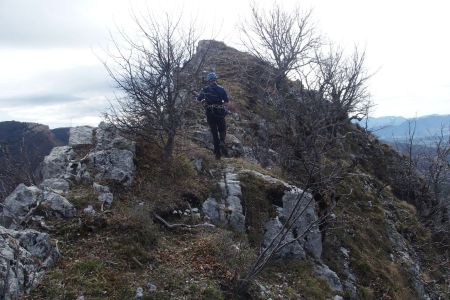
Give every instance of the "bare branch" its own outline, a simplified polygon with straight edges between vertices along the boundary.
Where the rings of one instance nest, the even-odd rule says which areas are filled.
[[[169,223],[160,216],[158,214],[154,214],[154,217],[158,220],[165,226],[169,229],[179,228],[180,227],[184,228],[191,229],[202,227],[207,228],[215,228],[215,225],[208,223],[197,224],[193,225],[183,224],[171,224]]]

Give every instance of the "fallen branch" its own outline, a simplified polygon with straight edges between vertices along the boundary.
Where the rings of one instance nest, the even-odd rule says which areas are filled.
[[[36,203],[36,205],[30,209],[28,213],[26,215],[21,222],[21,224],[23,224],[27,223],[30,218],[32,215],[36,210],[40,206],[41,202],[39,199]]]
[[[137,258],[133,256],[132,259],[132,260],[138,264],[142,269],[144,266]]]
[[[158,220],[169,229],[173,229],[179,227],[191,229],[196,228],[202,227],[211,228],[215,228],[215,225],[208,223],[197,224],[193,225],[183,224],[171,224],[169,223],[160,216],[158,214],[154,214],[154,217]]]
[[[109,264],[111,264],[117,266],[120,264],[112,261],[106,260],[105,262]]]
[[[55,239],[55,248],[58,254],[60,255],[61,254],[58,244],[59,244],[59,240],[57,239]]]

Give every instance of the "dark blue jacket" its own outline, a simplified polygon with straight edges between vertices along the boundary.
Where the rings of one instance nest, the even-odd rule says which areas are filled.
[[[228,100],[228,96],[224,88],[221,86],[215,83],[207,85],[203,88],[197,97],[197,101],[206,100],[207,104],[221,104],[226,103],[230,100]]]

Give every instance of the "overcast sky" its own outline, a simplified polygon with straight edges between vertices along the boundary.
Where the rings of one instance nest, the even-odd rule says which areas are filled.
[[[112,97],[112,85],[98,57],[109,44],[109,32],[117,27],[130,28],[130,8],[138,11],[147,6],[155,15],[165,11],[176,15],[181,9],[187,18],[197,18],[203,26],[206,39],[213,36],[229,45],[240,47],[236,24],[248,15],[248,5],[242,0],[217,1],[211,0],[162,0],[0,0],[0,120],[34,121],[56,127],[86,124],[97,125],[108,104],[107,99]],[[286,0],[277,2],[287,7],[298,5],[313,9],[313,17],[323,35],[351,50],[355,44],[366,48],[368,72],[375,73],[369,84],[372,98],[376,105],[374,116],[397,115],[408,117],[432,114],[450,114],[450,42],[449,38],[450,20],[447,15],[450,11],[450,2],[446,0],[413,1],[409,0],[340,0],[307,0],[303,1]],[[272,3],[267,0],[257,2]]]

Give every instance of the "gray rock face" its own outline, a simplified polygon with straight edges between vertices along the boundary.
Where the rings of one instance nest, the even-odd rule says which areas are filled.
[[[358,294],[358,291],[356,287],[356,281],[357,283],[356,277],[354,274],[350,265],[350,251],[344,247],[340,247],[339,252],[339,253],[342,257],[342,261],[343,263],[342,268],[342,272],[344,277],[342,279],[343,287],[345,291],[348,295],[350,299],[355,300],[360,298]]]
[[[125,185],[131,184],[134,176],[135,166],[133,161],[135,152],[135,143],[121,136],[116,128],[103,122],[102,121],[97,129],[96,134],[96,145],[94,150],[90,152],[82,163],[88,167],[86,168],[93,171],[94,175],[97,180],[106,179],[117,181]]]
[[[94,182],[93,184],[93,188],[96,193],[98,194],[110,192],[110,190],[108,186],[101,185],[97,183]]]
[[[113,126],[102,121],[96,131],[96,151],[113,149],[128,150],[135,154],[135,142],[129,140],[121,136],[116,128]]]
[[[245,153],[244,147],[242,143],[235,135],[229,134],[228,134],[226,138],[226,145],[229,156],[236,157],[243,156]]]
[[[221,190],[221,199],[216,199],[212,197],[208,198],[203,204],[203,211],[211,220],[211,221],[217,225],[225,226],[229,226],[235,230],[241,232],[245,232],[245,217],[243,214],[243,210],[241,202],[242,194],[239,180],[238,179],[238,175],[233,173],[228,169],[224,174],[222,179],[219,183]]]
[[[39,185],[40,189],[45,190],[49,190],[60,194],[64,194],[68,192],[70,188],[70,185],[68,181],[64,179],[58,178],[53,178],[49,179],[46,179]]]
[[[133,160],[135,151],[135,143],[119,135],[118,131],[112,126],[102,122],[96,132],[96,142],[95,149],[88,154],[85,158],[79,160],[75,159],[75,153],[72,147],[68,146],[60,147],[55,147],[50,154],[44,160],[42,167],[42,171],[43,179],[64,179],[72,182],[90,184],[93,180],[90,172],[94,172],[95,178],[100,179],[111,179],[127,185],[131,183],[133,179],[135,168]],[[92,144],[94,128],[86,126],[82,126],[71,129],[71,145],[76,146]],[[45,185],[51,185],[54,183],[49,183]]]
[[[287,221],[292,213],[291,221],[295,220],[294,224],[291,230],[286,236],[286,242],[295,238],[297,240],[292,243],[288,249],[282,249],[279,254],[279,258],[285,258],[289,257],[304,258],[306,253],[319,260],[322,253],[322,240],[320,231],[317,224],[318,218],[315,209],[315,202],[312,196],[308,193],[279,179],[269,176],[260,173],[252,170],[244,170],[240,172],[254,175],[273,185],[279,185],[284,186],[286,190],[282,198],[283,207],[277,207],[278,217],[268,221],[265,225],[265,233],[263,246],[267,248],[271,241],[281,229],[283,224]],[[296,249],[301,247],[302,251]]]
[[[395,252],[392,257],[402,263],[402,265],[406,266],[415,290],[418,295],[419,299],[431,299],[430,295],[426,291],[424,283],[420,280],[421,276],[421,268],[418,257],[415,251],[408,243],[404,237],[397,231],[394,220],[394,216],[391,212],[385,211],[385,222],[388,235],[390,241],[391,241],[393,248]]]
[[[212,222],[216,223],[220,223],[222,216],[221,218],[222,213],[220,212],[224,209],[224,205],[218,203],[214,198],[210,197],[203,203],[202,208],[204,214],[210,218]]]
[[[282,200],[283,204],[282,216],[285,221],[291,214],[296,220],[292,229],[294,236],[298,237],[298,243],[310,254],[316,259],[320,259],[322,252],[322,241],[321,234],[318,227],[318,218],[315,211],[315,202],[311,195],[298,188],[294,188],[285,193]]]
[[[334,271],[330,270],[328,266],[321,264],[319,264],[314,267],[314,270],[319,277],[325,280],[333,291],[338,292],[342,292],[343,288],[340,280],[336,273]]]
[[[34,186],[28,187],[23,184],[21,184],[6,198],[4,203],[3,214],[16,220],[19,221],[26,215],[31,207],[35,205],[38,200],[42,199],[43,195],[41,190]]]
[[[356,287],[356,277],[350,265],[350,250],[347,249],[343,247],[339,247],[339,252],[336,254],[341,256],[342,268],[343,277],[341,277],[341,281],[345,292],[346,292],[348,296],[351,300],[358,299],[359,299],[358,293],[358,289]]]
[[[55,147],[49,155],[45,157],[42,166],[42,176],[44,180],[44,185],[51,185],[55,184],[60,185],[66,185],[61,181],[56,181],[56,179],[63,179],[67,181],[81,183],[79,182],[88,183],[92,181],[87,166],[84,161],[84,159],[80,160],[75,160],[75,153],[72,147],[68,146],[64,146],[62,147]],[[45,181],[47,180],[53,180],[51,181]]]
[[[193,161],[194,168],[196,172],[197,175],[201,173],[203,169],[203,159],[199,158]]]
[[[104,150],[98,151],[88,154],[88,165],[93,169],[97,180],[108,179],[117,181],[125,185],[130,185],[134,177],[135,166],[133,161],[134,157],[134,153],[129,150],[111,149],[113,150]]]
[[[322,239],[320,231],[318,227],[318,218],[315,209],[315,202],[312,195],[295,186],[290,185],[283,181],[254,171],[245,170],[244,173],[250,173],[264,180],[269,184],[285,186],[286,190],[282,198],[282,207],[277,207],[278,216],[266,222],[262,248],[275,250],[280,245],[286,245],[279,249],[273,258],[284,259],[305,259],[307,254],[313,257],[319,263],[313,268],[318,276],[326,280],[332,290],[338,292],[343,292],[342,284],[336,273],[331,270],[324,264],[320,263],[322,251]],[[287,232],[283,231],[283,226],[289,219],[293,224],[292,228]]]
[[[103,203],[109,205],[111,205],[113,201],[113,195],[110,191],[109,187],[94,183],[93,186],[94,190],[97,194],[98,196],[98,200]]]
[[[213,140],[210,131],[205,128],[206,129],[201,130],[197,130],[192,133],[192,136],[193,140],[201,144],[202,146],[211,150],[213,150]]]
[[[30,222],[37,222],[45,228],[44,218],[53,215],[60,217],[71,217],[75,215],[76,211],[73,205],[62,196],[68,192],[72,183],[92,183],[91,171],[98,179],[110,179],[118,181],[126,185],[131,183],[135,169],[134,163],[135,143],[121,137],[114,128],[102,122],[97,132],[97,142],[94,150],[81,159],[77,159],[73,147],[93,144],[94,128],[85,126],[72,128],[70,134],[70,146],[55,147],[48,156],[44,158],[41,170],[44,181],[40,184],[40,188],[34,186],[28,187],[22,184],[5,200],[4,204],[0,209],[0,260],[0,299],[18,299],[21,292],[27,291],[37,283],[58,253],[50,244],[48,235],[31,230],[15,231]],[[108,187],[94,184],[99,200],[107,204],[112,204],[113,196]],[[87,207],[85,213],[95,213],[92,207]],[[38,207],[44,209],[45,216],[40,215]]]
[[[76,212],[75,208],[67,199],[57,193],[46,191],[43,192],[44,202],[43,200],[44,205],[49,205],[50,209],[57,213],[61,216],[65,218],[69,218],[74,216]]]
[[[142,287],[138,287],[136,291],[136,293],[135,298],[138,299],[142,299],[144,296],[144,291]]]
[[[36,206],[40,203],[40,205],[49,209],[57,215],[68,218],[74,216],[76,210],[72,204],[67,199],[56,193],[48,191],[43,191],[35,186],[28,187],[21,183],[5,200],[3,210],[0,214],[0,221],[1,225],[10,228],[12,227],[17,228],[20,223],[26,218],[32,208]]]
[[[57,251],[51,244],[48,235],[34,230],[26,230],[20,231],[10,230],[0,226],[0,293],[2,299],[9,300],[18,299],[21,293],[29,290],[38,284],[44,272],[53,262],[58,255]]]
[[[95,210],[92,205],[88,205],[88,207],[84,208],[83,211],[84,213],[89,214],[95,214]]]
[[[304,249],[296,242],[292,232],[288,232],[283,240],[281,234],[279,234],[282,229],[283,225],[279,220],[277,216],[276,218],[268,221],[265,225],[265,233],[262,245],[262,249],[274,249],[279,242],[284,243],[289,243],[288,245],[280,249],[276,257],[282,259],[304,259],[306,256]],[[295,242],[290,243],[292,241]]]
[[[42,166],[42,173],[43,179],[60,178],[65,178],[66,176],[67,170],[69,163],[74,157],[74,153],[73,149],[69,146],[62,146],[53,148],[50,154],[44,158]]]
[[[77,126],[79,127],[74,127],[70,128],[69,142],[69,146],[75,146],[92,145],[93,143],[93,138],[94,128],[89,126]]]

